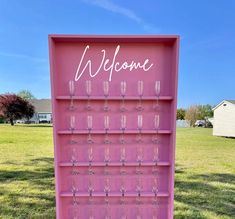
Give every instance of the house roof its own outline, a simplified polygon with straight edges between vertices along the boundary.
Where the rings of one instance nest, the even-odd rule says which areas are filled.
[[[51,113],[52,111],[51,100],[49,99],[34,99],[30,100],[31,104],[35,107],[35,112],[40,113]]]
[[[214,110],[224,103],[224,102],[228,102],[234,105],[235,107],[235,100],[224,100],[221,102],[212,109],[213,110]]]
[[[235,105],[235,100],[226,100],[229,102]]]

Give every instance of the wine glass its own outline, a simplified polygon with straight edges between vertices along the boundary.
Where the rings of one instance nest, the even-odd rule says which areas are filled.
[[[124,164],[126,160],[126,151],[124,146],[120,148],[122,149],[121,150],[120,161]]]
[[[105,149],[104,156],[104,160],[106,164],[104,168],[104,174],[107,175],[109,174],[108,170],[108,166],[110,161],[110,154],[108,145]]]
[[[155,206],[153,210],[152,213],[153,211],[152,219],[158,219],[157,214],[157,210],[155,210]]]
[[[75,129],[75,117],[76,116],[72,115],[70,117],[70,129],[72,133]]]
[[[105,116],[104,117],[104,122],[105,136],[105,142],[104,140],[105,144],[107,144],[111,143],[108,138],[109,123],[110,119],[109,121],[109,116],[107,115]]]
[[[107,147],[106,146],[105,151],[104,161],[107,163],[110,161],[110,154],[109,147]]]
[[[154,178],[153,183],[152,190],[155,196],[157,196],[158,190],[158,183],[157,178]]]
[[[140,207],[141,203],[141,199],[139,194],[138,197],[136,199],[137,206],[136,215],[136,219],[142,219],[141,211]]]
[[[155,81],[155,94],[157,99],[157,103],[156,104],[155,109],[158,110],[160,106],[159,105],[160,90],[161,86],[160,88],[160,81]]]
[[[93,173],[92,168],[93,154],[93,148],[91,147],[89,148],[88,149],[88,155],[89,167],[88,171],[89,175],[92,175]]]
[[[137,161],[139,165],[136,167],[136,173],[138,174],[142,174],[141,169],[141,164],[143,160],[143,151],[142,147],[137,147]]]
[[[126,188],[125,185],[125,179],[124,181],[123,177],[121,177],[121,185],[120,190],[122,197],[125,197]]]
[[[137,127],[139,131],[139,134],[137,136],[137,142],[140,142],[138,143],[142,142],[142,138],[141,134],[143,125],[143,116],[142,115],[138,115],[137,120]]]
[[[73,206],[72,211],[72,217],[70,218],[75,219],[79,219],[79,213],[78,206],[78,202],[75,197],[73,201],[73,205],[72,208]]]
[[[141,111],[142,109],[143,111],[142,101],[144,86],[144,85],[143,81],[138,81],[138,87],[137,92],[138,90],[139,101],[137,107],[136,106],[137,110]]]
[[[87,110],[91,110],[90,99],[91,94],[92,90],[91,86],[91,82],[92,81],[88,80],[86,82],[86,94],[88,99],[87,100],[87,104],[86,108]]]
[[[69,157],[70,160],[68,161],[70,161],[72,165],[71,174],[73,175],[77,175],[81,173],[76,169],[76,163],[78,162],[77,157],[77,148],[74,146],[73,145],[71,149],[70,147],[69,154],[68,153]]]
[[[93,143],[93,141],[91,137],[91,133],[93,122],[92,124],[93,120],[93,119],[91,115],[88,115],[87,118],[87,128],[89,133],[88,136],[88,143],[91,144]]]
[[[153,162],[157,163],[156,164],[156,166],[159,159],[159,150],[157,145],[155,148],[154,146],[153,157]]]
[[[74,146],[69,150],[70,154],[69,152],[70,160],[70,162],[74,165],[77,161],[77,151],[75,146]]]
[[[88,158],[90,164],[93,160],[93,148],[91,147],[89,148],[88,149]]]
[[[126,88],[127,86],[126,81],[121,81],[120,85],[120,89],[122,98],[121,109],[120,107],[121,111],[125,111],[126,109],[125,110],[124,100],[126,93]]]
[[[77,182],[77,178],[73,175],[72,174],[71,181],[71,191],[74,197],[76,196],[76,192],[78,191]]]
[[[92,181],[90,178],[88,184],[88,189],[89,197],[91,198],[93,194],[94,190],[92,183]]]
[[[142,180],[139,176],[138,178],[138,182],[136,187],[136,191],[137,191],[139,198],[141,196],[141,192],[143,188],[142,184]]]
[[[111,189],[110,188],[110,182],[108,176],[105,181],[104,191],[106,196],[108,196]]]
[[[108,103],[109,87],[109,82],[108,81],[104,81],[103,84],[103,90],[105,98],[104,109],[106,111],[108,111],[109,110]]]
[[[121,128],[122,132],[120,140],[121,144],[124,144],[125,143],[124,138],[124,134],[126,127],[126,121],[127,123],[126,119],[126,115],[122,115],[121,118]]]
[[[137,162],[140,163],[143,161],[143,151],[142,147],[137,147]]]
[[[159,143],[158,136],[159,129],[160,125],[160,118],[159,114],[158,114],[154,116],[154,128],[156,132],[156,133],[155,137],[154,135],[152,139],[153,143],[158,144]]]
[[[73,97],[75,94],[75,89],[74,82],[75,81],[71,80],[69,82],[69,90],[70,100],[70,104],[69,108],[70,110],[74,110],[75,109],[74,104]]]
[[[94,191],[93,187],[92,186],[91,182],[89,182],[88,193],[89,191],[89,210],[88,208],[89,219],[94,219],[93,212],[93,208],[95,208],[91,205],[93,205],[93,199],[92,194]]]
[[[160,118],[159,114],[158,114],[154,116],[154,128],[156,132],[156,133],[155,137],[154,135],[152,139],[153,143],[158,144],[159,143],[158,138],[158,134],[160,123]]]

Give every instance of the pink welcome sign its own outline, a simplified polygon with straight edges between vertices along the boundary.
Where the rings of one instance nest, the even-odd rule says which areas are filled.
[[[57,219],[150,219],[173,219],[175,148],[175,134],[178,58],[179,36],[89,36],[49,35],[52,97],[53,109],[56,192],[56,215]]]

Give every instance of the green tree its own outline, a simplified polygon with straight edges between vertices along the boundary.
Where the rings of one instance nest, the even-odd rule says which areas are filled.
[[[19,91],[17,95],[24,99],[28,100],[33,99],[35,99],[34,95],[28,90],[22,90],[20,91]]]
[[[198,106],[199,114],[199,118],[197,119],[203,120],[207,120],[205,119],[213,117],[213,113],[212,106],[208,104],[204,105],[200,105]]]
[[[185,118],[185,116],[186,110],[182,108],[178,108],[180,109],[177,109],[177,120],[184,120]]]

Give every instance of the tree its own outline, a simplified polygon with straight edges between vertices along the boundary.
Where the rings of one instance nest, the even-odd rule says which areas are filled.
[[[185,118],[185,116],[186,110],[182,108],[178,108],[180,109],[177,109],[177,120],[184,120]]]
[[[190,126],[194,126],[196,121],[199,119],[199,107],[197,105],[193,105],[189,107],[186,111],[185,115],[185,119],[189,121],[190,122]]]
[[[35,99],[34,95],[28,90],[22,90],[18,92],[18,96],[19,96],[24,99],[28,100],[33,99]]]
[[[11,123],[11,125],[14,125],[14,120],[25,118],[28,120],[34,115],[34,106],[26,100],[14,94],[3,94],[5,95],[0,95],[0,116]]]
[[[203,120],[207,120],[205,119],[213,117],[213,113],[212,106],[208,104],[206,105],[200,105],[198,106],[199,112],[199,118],[197,119]]]

